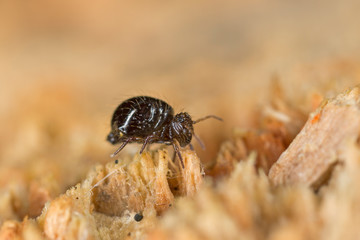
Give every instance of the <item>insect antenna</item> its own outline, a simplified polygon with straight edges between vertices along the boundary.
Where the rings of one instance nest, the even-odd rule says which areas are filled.
[[[203,150],[205,150],[205,145],[201,139],[193,132],[194,133],[192,133],[195,138]]]
[[[223,121],[223,119],[217,116],[213,115],[210,115],[203,117],[194,121],[193,120],[193,124],[196,124],[207,119],[212,118],[216,119],[220,121]]]

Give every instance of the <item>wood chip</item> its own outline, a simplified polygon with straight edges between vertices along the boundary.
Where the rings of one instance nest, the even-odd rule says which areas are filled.
[[[356,87],[341,94],[334,98],[324,102],[315,112],[311,114],[304,127],[284,153],[280,157],[278,161],[271,168],[269,174],[270,179],[275,185],[284,184],[303,184],[317,188],[325,182],[334,165],[343,158],[342,154],[344,147],[344,143],[348,140],[358,139],[360,128],[360,88]]]

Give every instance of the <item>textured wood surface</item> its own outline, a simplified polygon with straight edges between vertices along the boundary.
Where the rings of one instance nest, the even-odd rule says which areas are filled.
[[[360,88],[356,87],[334,98],[324,102],[315,112],[311,114],[307,122],[304,127],[291,144],[286,151],[284,151],[277,162],[271,168],[269,174],[271,181],[275,184],[303,184],[317,186],[326,180],[327,176],[334,165],[343,158],[342,151],[347,141],[355,139],[359,136],[360,128]]]

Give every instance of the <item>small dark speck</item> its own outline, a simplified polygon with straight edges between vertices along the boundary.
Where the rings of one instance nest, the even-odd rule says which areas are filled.
[[[115,164],[118,164],[119,161],[117,160],[115,160]]]
[[[79,197],[76,197],[76,199],[79,199]]]
[[[174,187],[174,190],[177,191],[179,190],[179,187]]]
[[[127,236],[131,236],[131,232],[130,231],[127,235]]]
[[[139,213],[137,213],[136,215],[135,213],[134,220],[138,222],[142,220],[143,219],[143,215]]]
[[[169,207],[173,206],[171,205],[173,204],[169,204]]]

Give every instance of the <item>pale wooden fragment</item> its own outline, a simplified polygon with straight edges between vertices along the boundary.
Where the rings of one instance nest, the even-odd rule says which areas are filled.
[[[135,238],[147,229],[152,229],[157,221],[157,215],[163,214],[174,202],[175,196],[194,196],[201,186],[202,176],[200,160],[194,152],[190,150],[182,151],[185,166],[183,170],[179,164],[172,163],[167,150],[160,150],[156,152],[145,152],[141,155],[136,155],[133,159],[129,158],[120,160],[116,163],[112,162],[103,166],[99,166],[89,173],[85,181],[71,188],[63,195],[49,202],[37,222],[45,237],[49,239],[117,239]],[[0,231],[1,234],[20,236],[18,229],[13,227]],[[135,214],[142,214],[144,218],[139,222],[134,219]],[[169,179],[175,180],[170,184]],[[175,191],[175,186],[180,189]]]
[[[344,148],[344,143],[350,139],[355,139],[359,136],[360,128],[360,88],[356,87],[334,98],[324,102],[315,112],[311,114],[304,127],[291,144],[286,151],[284,151],[278,160],[271,168],[269,174],[269,178],[275,185],[284,184],[303,184],[316,187],[320,186],[326,179],[334,164],[343,159],[342,153]]]
[[[181,174],[182,178],[180,181],[180,190],[182,194],[180,195],[185,196],[194,196],[200,188],[202,184],[203,180],[203,175],[202,177],[203,172],[201,166],[200,160],[194,152],[190,150],[186,150],[183,155],[185,156],[183,157],[185,168],[181,168]]]

